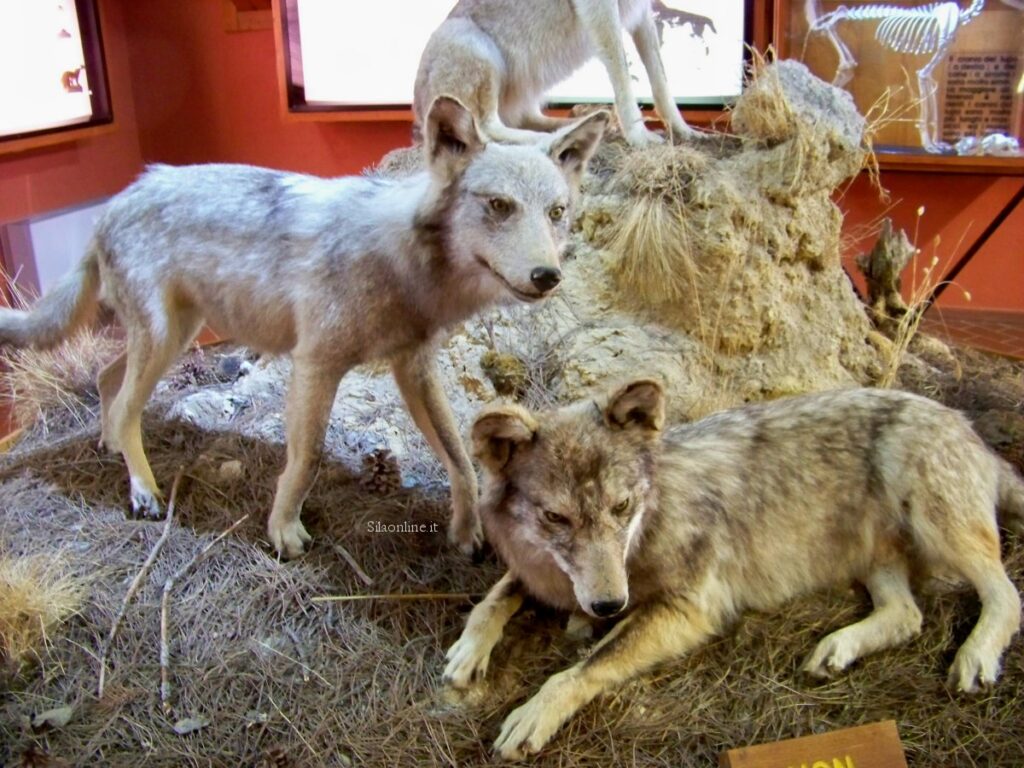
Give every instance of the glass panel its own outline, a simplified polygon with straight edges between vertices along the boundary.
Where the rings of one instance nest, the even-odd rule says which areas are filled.
[[[959,2],[837,2],[833,0],[799,0],[785,4],[789,8],[783,19],[781,48],[787,56],[803,60],[814,73],[849,90],[863,114],[881,115],[876,148],[948,154],[1014,154],[1022,128],[1022,86],[1024,75],[1024,2],[1014,0],[963,0]]]

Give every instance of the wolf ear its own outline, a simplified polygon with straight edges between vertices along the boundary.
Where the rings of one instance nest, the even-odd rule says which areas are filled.
[[[574,124],[561,129],[552,136],[548,151],[551,158],[573,184],[578,184],[581,179],[589,160],[599,145],[611,117],[607,110],[600,110],[589,115]]]
[[[658,431],[662,428],[665,418],[664,390],[661,383],[654,379],[639,379],[625,384],[612,394],[603,411],[606,423],[613,429],[641,428],[650,431]]]
[[[509,461],[516,447],[532,440],[539,426],[533,416],[524,408],[510,403],[486,407],[477,417],[472,428],[472,442],[474,455],[486,468],[494,472],[499,472]]]
[[[439,96],[432,102],[427,115],[425,135],[425,146],[428,165],[442,176],[450,177],[460,172],[468,165],[473,156],[483,149],[484,142],[478,131],[475,119],[469,110],[457,99],[447,96]]]

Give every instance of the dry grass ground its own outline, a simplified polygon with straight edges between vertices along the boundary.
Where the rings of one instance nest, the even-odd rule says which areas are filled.
[[[444,651],[457,636],[469,601],[430,600],[317,603],[312,598],[332,594],[483,592],[502,572],[493,558],[476,567],[452,552],[441,534],[373,533],[371,524],[436,523],[443,532],[448,503],[442,486],[371,493],[356,473],[328,459],[305,509],[317,545],[302,561],[280,564],[268,554],[261,532],[284,447],[231,434],[215,434],[163,418],[159,401],[150,410],[144,430],[156,475],[168,485],[181,464],[186,468],[170,537],[130,608],[110,653],[105,696],[97,700],[98,656],[126,591],[162,531],[162,523],[125,519],[126,475],[120,459],[97,453],[93,436],[55,441],[34,433],[0,466],[0,557],[63,558],[62,575],[88,587],[80,607],[39,649],[39,663],[8,678],[0,702],[0,764],[19,765],[24,754],[51,756],[73,766],[397,766],[485,764],[502,717],[556,671],[586,652],[586,646],[563,635],[563,617],[535,607],[521,614],[496,653],[487,685],[457,700],[439,684]],[[1000,686],[976,698],[952,695],[944,686],[946,668],[979,614],[972,592],[945,585],[924,593],[925,632],[907,647],[873,656],[826,685],[802,677],[799,664],[822,635],[865,614],[870,605],[862,591],[843,590],[795,602],[778,615],[747,615],[727,637],[599,700],[570,723],[537,761],[540,766],[642,765],[708,766],[722,749],[888,718],[897,720],[911,766],[1024,765],[1022,698],[1024,694],[1024,642],[1011,645]],[[162,712],[159,695],[160,595],[164,580],[245,512],[252,515],[176,588],[169,610],[171,710]],[[984,398],[971,400],[964,390],[971,377],[933,379],[932,392],[977,405],[1020,409],[1023,393],[1008,386],[1021,371],[1011,367],[988,376]],[[71,705],[72,721],[60,728],[34,734],[26,721],[34,712]],[[1008,567],[1018,587],[1024,587],[1024,545],[1010,537],[1005,543]],[[242,473],[221,474],[222,462],[239,459]]]

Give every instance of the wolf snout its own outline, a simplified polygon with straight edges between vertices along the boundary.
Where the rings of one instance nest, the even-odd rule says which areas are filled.
[[[616,615],[624,608],[626,604],[624,600],[605,600],[601,601],[593,601],[590,606],[594,615],[600,618],[607,618]]]
[[[562,274],[560,270],[556,268],[546,267],[536,267],[531,271],[530,276],[531,281],[536,289],[542,293],[547,293],[554,289],[560,282],[562,278]]]

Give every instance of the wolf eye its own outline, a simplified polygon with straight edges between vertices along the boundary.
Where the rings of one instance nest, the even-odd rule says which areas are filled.
[[[501,215],[508,215],[511,211],[511,205],[508,200],[501,198],[491,198],[488,202],[490,209],[494,212]]]
[[[628,510],[630,505],[630,501],[629,497],[622,500],[613,507],[612,512],[615,514],[621,514]]]
[[[547,509],[542,509],[542,515],[544,520],[552,524],[559,525],[568,525],[570,521],[567,517],[564,516]]]
[[[549,210],[548,214],[550,219],[555,222],[560,221],[563,217],[565,213],[565,206],[560,205],[556,205]]]

